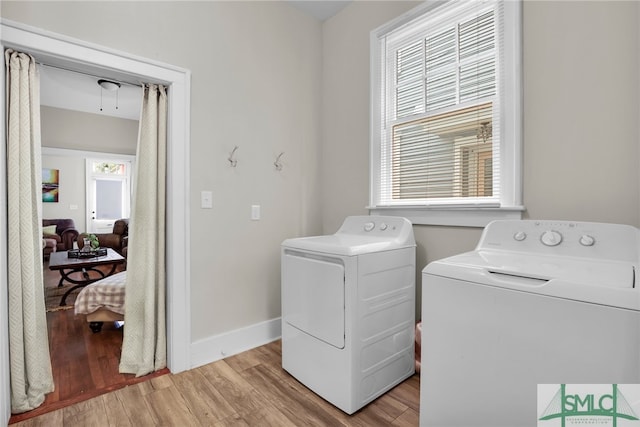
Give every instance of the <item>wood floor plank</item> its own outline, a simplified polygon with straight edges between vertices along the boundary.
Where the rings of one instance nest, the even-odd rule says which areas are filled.
[[[202,373],[213,385],[217,387],[217,383],[229,385],[235,392],[235,394],[241,395],[253,391],[253,387],[236,371],[227,364],[225,360],[221,360],[216,362],[200,367]]]
[[[255,412],[243,413],[243,419],[249,426],[268,427],[272,426],[287,427],[296,427],[302,424],[294,424],[284,413],[274,407],[269,407]]]
[[[173,387],[175,387],[173,380],[173,376],[159,376],[161,377],[156,377],[140,385],[142,388],[147,387],[151,387],[155,391]]]
[[[141,389],[144,383],[140,383],[132,386],[125,387],[114,392],[117,399],[123,402],[124,411],[127,417],[130,421],[132,425],[136,426],[159,425],[161,420],[154,418],[154,414],[147,405],[142,392]]]
[[[281,354],[274,352],[269,346],[261,346],[254,349],[256,351],[247,351],[224,359],[227,364],[236,371],[240,372],[244,370],[258,365],[274,363],[280,364],[281,357],[275,357]]]
[[[415,374],[403,382],[403,387],[397,386],[388,392],[387,395],[402,403],[417,412],[419,411],[419,397],[420,387],[419,374]]]
[[[416,374],[352,415],[347,415],[311,391],[281,368],[281,345],[279,341],[250,350],[248,354],[222,360],[176,375],[169,374],[120,389],[84,402],[15,424],[19,427],[47,426],[150,426],[163,425],[233,427],[260,426],[330,426],[371,427],[383,426],[414,427],[419,425],[419,398],[420,378]]]
[[[60,363],[56,366],[56,370],[58,374],[60,379],[64,378],[67,379],[63,381],[61,380],[55,381],[54,377],[54,384],[59,396],[59,400],[64,400],[68,399],[70,395],[73,395],[73,390],[77,388],[75,384],[71,384],[71,379],[73,378],[72,369],[72,365],[69,363]]]
[[[95,386],[99,388],[107,386],[115,381],[121,381],[126,377],[119,373],[118,369],[122,339],[122,331],[114,328],[110,323],[104,324],[101,333],[94,333],[90,331],[86,323],[77,322],[85,341],[86,353]]]
[[[292,383],[280,381],[276,375],[271,370],[264,366],[256,366],[246,370],[241,373],[248,382],[266,397],[269,402],[273,405],[295,424],[300,425],[305,423],[309,423],[317,425],[329,425],[336,420],[322,406],[314,405],[303,394],[297,393]]]
[[[259,411],[266,403],[266,399],[260,394],[236,372],[232,369],[223,361],[219,361],[214,363],[200,367],[200,371],[209,383],[217,389],[238,415],[247,412],[252,412]]]
[[[149,382],[147,380],[147,382],[140,384],[137,385],[137,391],[141,396],[145,396],[155,391],[155,387]]]
[[[266,348],[275,353],[279,356],[279,359],[281,359],[282,353],[282,341],[280,340],[276,340],[263,346],[262,347]]]
[[[199,425],[197,418],[191,411],[190,407],[178,391],[175,386],[170,386],[157,389],[152,393],[145,395],[144,398],[151,413],[154,413],[154,418],[160,420],[163,425],[176,426],[195,426]]]
[[[235,409],[215,387],[207,380],[199,369],[180,373],[174,377],[174,381],[178,389],[192,406],[192,411],[203,425],[210,425],[209,420],[216,422],[231,417],[237,413]]]
[[[62,410],[57,410],[59,411],[50,412],[37,417],[31,418],[21,422],[12,425],[12,426],[23,427],[64,427],[64,415]]]
[[[285,372],[282,368],[281,346],[273,346],[270,344],[256,348],[255,350],[260,353],[263,360],[262,365],[268,366],[274,368],[274,371]],[[279,344],[280,340],[277,341]]]
[[[103,427],[108,416],[105,409],[103,401],[99,397],[91,399],[86,400],[75,405],[72,405],[63,409],[64,425],[69,425],[91,427]]]
[[[283,370],[289,378],[287,380],[296,391],[299,394],[309,401],[311,405],[321,407],[332,417],[336,420],[335,425],[343,425],[353,427],[372,427],[366,419],[360,419],[358,414],[361,412],[367,412],[371,410],[368,406],[352,415],[347,414],[330,403],[309,389]]]
[[[403,405],[404,410],[399,410],[393,399],[378,399],[366,405],[367,411],[357,411],[352,417],[352,421],[356,420],[363,425],[371,426],[384,425],[389,425],[408,408]]]
[[[50,404],[52,402],[56,402],[60,401],[60,386],[54,380],[54,390],[50,393],[45,396],[45,401],[44,405]],[[52,365],[52,372],[53,378],[60,378],[61,374],[60,370],[58,366]]]
[[[116,393],[108,393],[100,396],[99,398],[102,399],[105,410],[108,415],[107,422],[108,420],[107,427],[135,427],[131,422],[126,413],[125,408],[125,404],[119,399],[119,395]]]
[[[413,427],[419,425],[419,412],[418,412],[411,408],[410,408],[402,414],[391,423],[392,426],[397,427]]]
[[[223,396],[202,374],[199,369],[195,369],[172,376],[173,381],[185,400],[189,403],[192,412],[202,425],[211,425],[219,421],[237,414],[234,408],[227,402]]]
[[[248,427],[250,426],[238,413],[218,421],[212,427]]]

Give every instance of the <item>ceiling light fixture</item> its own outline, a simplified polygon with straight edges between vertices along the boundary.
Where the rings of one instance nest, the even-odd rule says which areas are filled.
[[[106,90],[109,91],[114,91],[118,90],[121,86],[121,84],[116,82],[103,79],[99,79],[97,83],[101,86],[101,88]]]
[[[116,92],[116,104],[115,109],[118,110],[118,90],[121,86],[121,84],[117,82],[112,81],[103,79],[99,79],[97,82],[101,89],[100,98],[100,111],[103,111],[102,105],[103,103],[103,89],[111,92]]]

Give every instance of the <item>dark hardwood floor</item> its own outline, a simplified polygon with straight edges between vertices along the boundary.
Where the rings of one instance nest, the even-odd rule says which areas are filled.
[[[55,390],[46,396],[45,402],[38,408],[29,412],[12,416],[10,424],[80,402],[125,386],[147,380],[150,376],[137,379],[131,374],[119,374],[118,368],[122,342],[123,330],[112,323],[105,323],[101,332],[95,334],[91,332],[84,315],[75,315],[73,309],[46,312],[50,352]],[[59,273],[48,269],[45,262],[44,275],[45,287],[57,286]],[[155,375],[166,374],[169,370],[164,370]]]
[[[281,341],[271,343],[213,363],[178,374],[169,374],[111,392],[16,424],[20,427],[49,426],[217,426],[361,426],[419,426],[419,374],[408,379],[351,416],[347,415],[310,391],[281,368]]]

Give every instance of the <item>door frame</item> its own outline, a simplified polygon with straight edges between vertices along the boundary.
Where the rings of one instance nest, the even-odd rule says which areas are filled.
[[[167,362],[170,370],[175,373],[190,369],[191,343],[189,246],[189,174],[190,122],[190,88],[191,74],[189,70],[177,67],[19,23],[0,18],[0,44],[4,50],[10,48],[32,54],[39,62],[126,81],[149,82],[169,85],[167,144],[167,212],[166,231],[167,299]],[[0,421],[8,421],[10,416],[8,318],[7,286],[7,209],[0,209],[0,283],[3,290],[0,295],[0,396]],[[0,123],[0,132],[2,140],[0,144],[0,203],[7,203],[6,162],[6,126],[4,118]],[[4,84],[0,84],[0,117],[5,117],[6,90]],[[5,65],[0,70],[0,81],[5,82]]]

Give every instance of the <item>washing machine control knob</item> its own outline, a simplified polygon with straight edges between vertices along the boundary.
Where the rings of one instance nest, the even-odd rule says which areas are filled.
[[[562,234],[554,230],[550,230],[543,232],[540,238],[541,241],[544,245],[549,246],[556,246],[562,242]]]
[[[515,233],[513,237],[515,241],[523,241],[526,239],[527,235],[526,233],[522,231],[519,231]]]
[[[386,223],[382,223],[379,228],[380,228],[381,231],[385,231],[388,227],[388,226]]]
[[[579,241],[581,245],[586,246],[593,246],[595,242],[595,238],[592,236],[588,235],[585,235],[581,236]]]
[[[364,231],[368,232],[372,231],[375,227],[375,223],[371,222],[368,222],[364,224]]]

